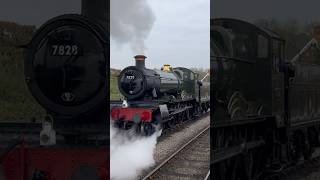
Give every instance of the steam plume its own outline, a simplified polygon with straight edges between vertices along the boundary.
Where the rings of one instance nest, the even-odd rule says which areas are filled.
[[[148,3],[147,0],[111,0],[110,26],[111,32],[111,38],[120,45],[128,43],[131,45],[132,49],[135,53],[142,53],[145,49],[145,41],[149,34],[153,26],[155,21],[155,17],[153,12]]]
[[[126,131],[124,132],[114,128],[112,124],[110,124],[111,129],[110,130],[110,141],[111,153],[110,170],[110,174],[111,180],[132,180],[136,179],[140,172],[145,169],[151,167],[154,163],[153,153],[156,146],[157,141],[157,137],[161,135],[161,130],[149,137],[144,137],[138,136],[132,131]]]

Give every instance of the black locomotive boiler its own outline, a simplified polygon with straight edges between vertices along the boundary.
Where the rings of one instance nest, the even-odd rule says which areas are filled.
[[[261,179],[268,174],[277,172],[295,162],[301,157],[309,160],[315,148],[319,146],[320,118],[320,88],[319,84],[320,66],[303,58],[298,61],[286,61],[284,55],[285,41],[274,32],[240,20],[224,18],[211,19],[211,80],[212,86],[211,97],[213,101],[211,115],[212,121],[211,147],[213,152],[211,166],[216,179]]]
[[[130,66],[122,70],[118,79],[118,87],[121,93],[125,98],[123,103],[123,107],[114,107],[111,111],[111,118],[119,128],[128,129],[136,125],[138,132],[144,135],[151,135],[159,125],[165,126],[163,128],[173,126],[180,121],[189,119],[203,112],[208,111],[210,98],[209,93],[209,83],[200,81],[198,75],[189,69],[181,67],[171,68],[170,65],[164,65],[161,70],[151,69],[147,69],[145,66],[145,61],[146,57],[142,55],[135,56],[136,64],[135,66]]]

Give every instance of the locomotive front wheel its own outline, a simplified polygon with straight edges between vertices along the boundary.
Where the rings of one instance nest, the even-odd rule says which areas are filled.
[[[223,162],[220,162],[215,169],[217,169],[216,175],[217,174],[218,176],[216,177],[219,177],[219,180],[241,180],[243,179],[241,175],[242,171],[240,169],[242,168],[240,168],[242,164],[241,163],[241,157],[237,156],[237,157],[232,158]]]
[[[251,150],[246,153],[245,153],[243,158],[244,162],[245,174],[245,178],[249,180],[258,179],[258,178],[260,174],[262,169],[258,169],[261,167],[255,163],[255,159],[261,159],[258,157],[256,157],[257,153],[256,155],[255,150]]]
[[[175,124],[176,124],[174,119],[173,119],[169,121],[168,122],[168,127],[172,129],[175,128]]]
[[[303,156],[305,160],[310,160],[312,156],[313,149],[312,146],[308,140],[306,140],[305,145],[303,147]]]
[[[151,136],[156,130],[155,126],[150,123],[146,124],[141,124],[140,131],[142,136]]]

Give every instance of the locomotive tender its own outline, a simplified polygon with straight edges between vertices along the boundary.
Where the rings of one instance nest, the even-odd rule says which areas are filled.
[[[287,166],[296,162],[301,156],[309,160],[315,148],[319,146],[320,118],[320,88],[319,84],[320,66],[311,62],[299,61],[285,61],[284,52],[285,41],[274,32],[240,20],[224,18],[211,19],[211,64],[212,86],[211,97],[213,101],[211,115],[212,121],[211,147],[213,151],[211,166],[217,179],[261,179],[268,173],[276,172]]]
[[[105,180],[109,178],[109,157],[108,153],[109,127],[107,121],[108,102],[107,67],[109,63],[109,1],[103,0],[82,0],[82,14],[70,14],[59,16],[48,21],[36,31],[30,43],[25,46],[25,79],[31,93],[40,105],[47,110],[47,116],[42,119],[43,123],[0,123],[0,164],[3,169],[5,179],[80,179],[84,178]]]
[[[210,102],[209,89],[209,83],[200,81],[198,75],[189,69],[181,67],[172,68],[167,63],[161,70],[151,69],[147,69],[145,66],[145,61],[146,57],[142,55],[135,56],[136,64],[135,66],[130,66],[122,70],[118,79],[118,87],[122,95],[126,98],[124,101],[125,107],[114,107],[111,111],[111,118],[119,128],[125,129],[129,129],[135,125],[137,125],[137,131],[143,135],[152,135],[161,124],[164,128],[172,126],[176,123],[189,119],[203,112],[208,111]]]

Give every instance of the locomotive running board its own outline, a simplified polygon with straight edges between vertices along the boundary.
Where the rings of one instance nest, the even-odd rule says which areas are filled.
[[[265,121],[269,118],[273,117],[271,116],[265,116],[261,117],[256,117],[241,119],[229,120],[225,120],[213,121],[213,128],[220,128],[224,127],[240,125],[244,125],[258,123]]]
[[[182,108],[184,109],[173,110],[173,111],[171,114],[170,112],[170,116],[173,115],[175,115],[182,112],[192,108],[192,106],[188,106],[186,107]]]
[[[191,109],[192,107],[193,106],[189,106],[187,107],[183,107],[185,108],[181,109],[171,112],[170,113],[168,116],[162,119],[162,123],[169,121],[173,119],[173,115],[175,115],[184,111],[188,109]]]
[[[290,128],[295,129],[303,127],[314,126],[316,124],[320,124],[320,119],[318,118],[313,119],[305,120],[304,122],[300,122],[292,123],[290,126]]]

